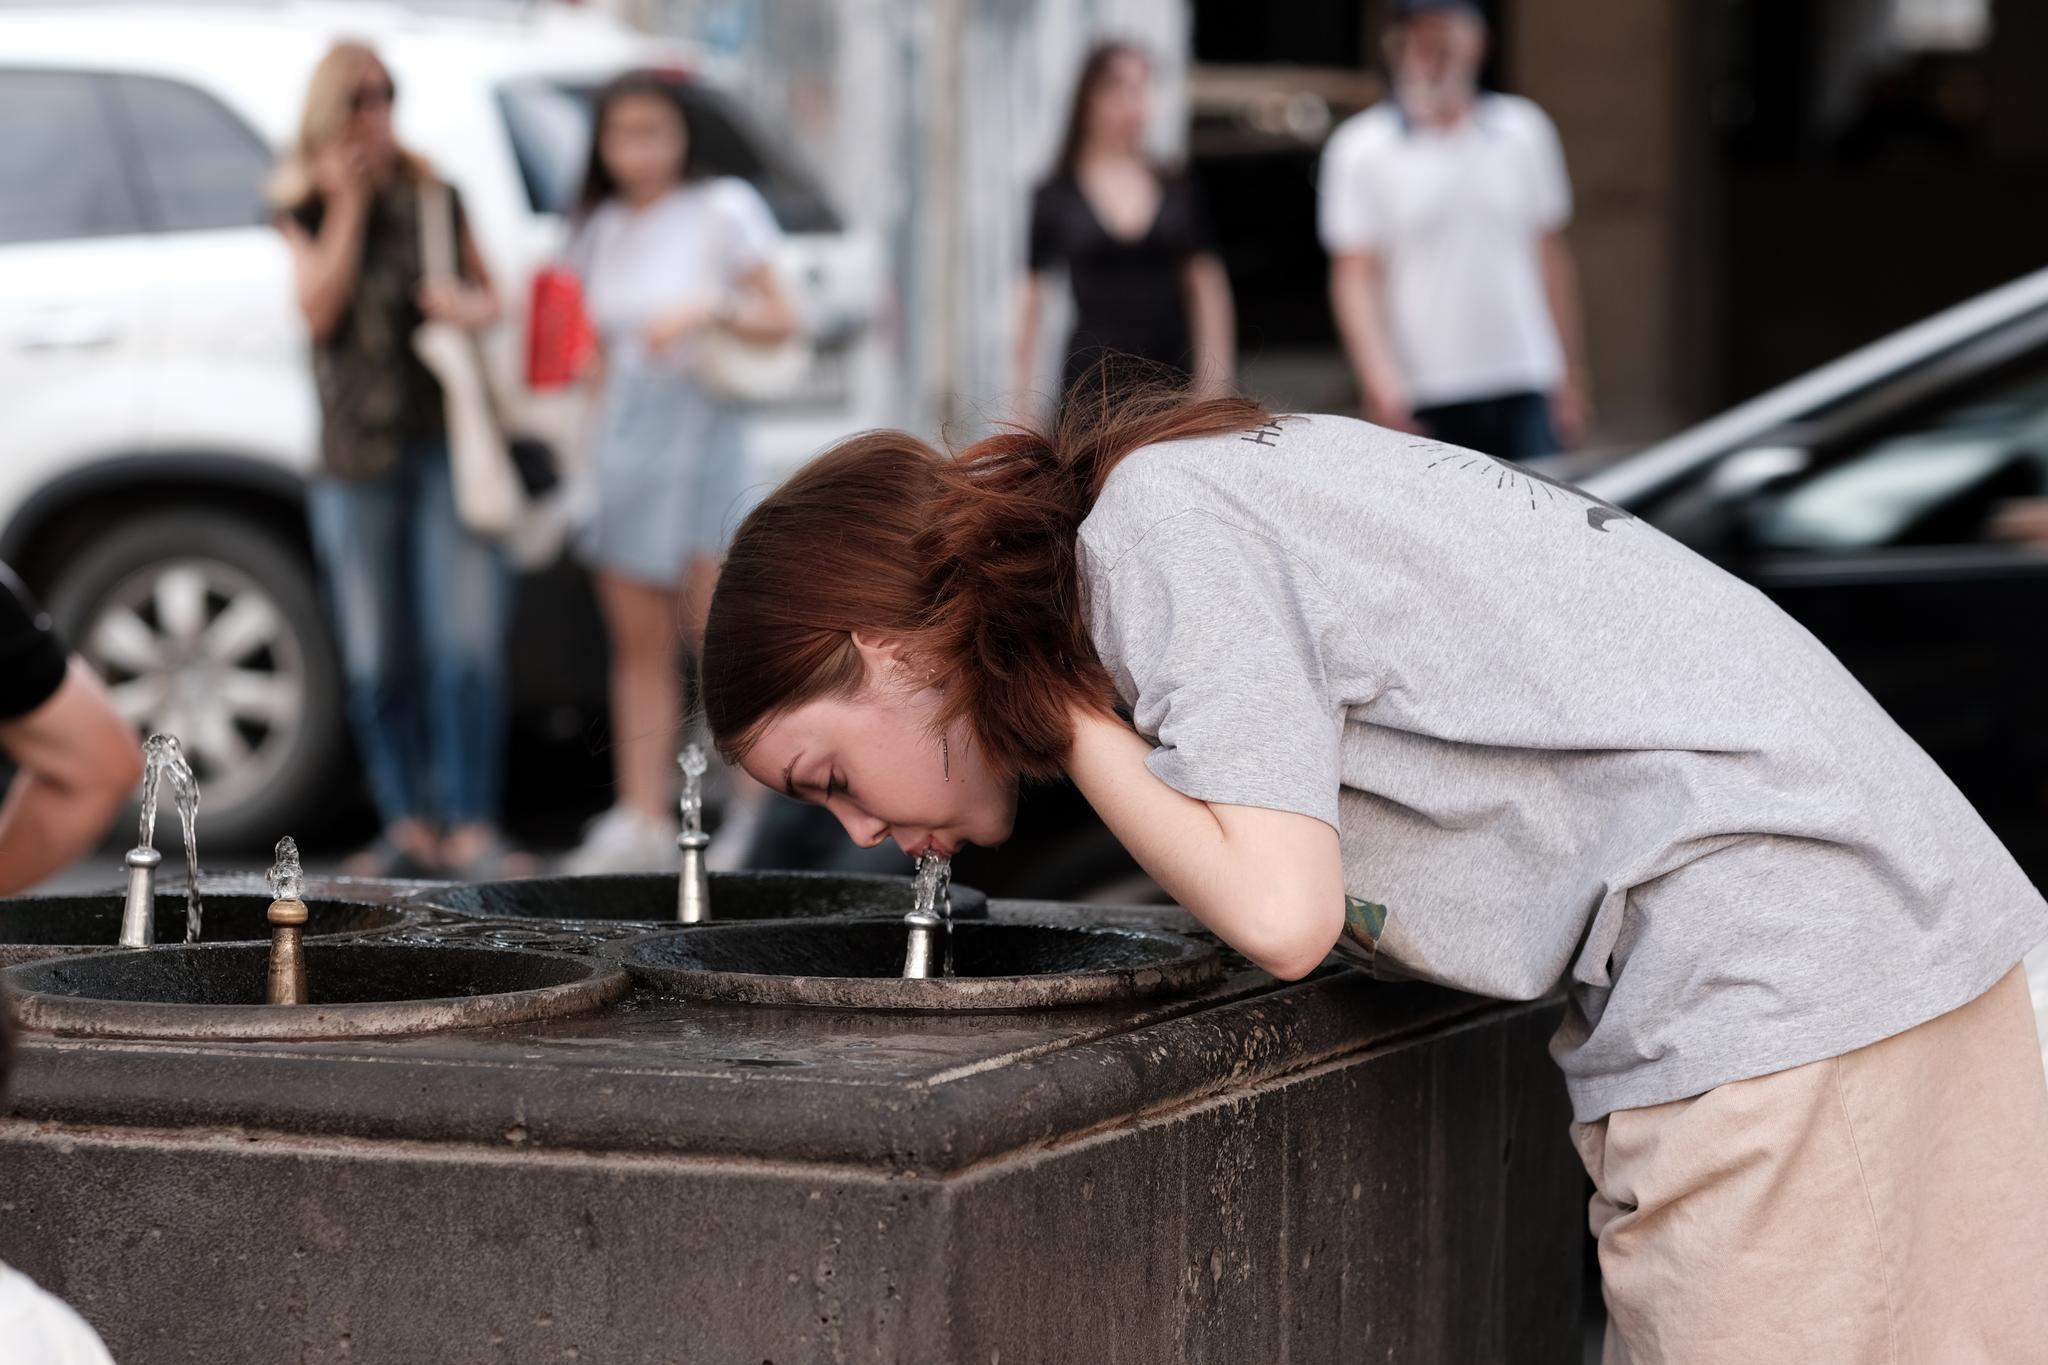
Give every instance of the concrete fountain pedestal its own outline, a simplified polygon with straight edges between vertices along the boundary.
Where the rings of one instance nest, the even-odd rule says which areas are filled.
[[[1576,1359],[1582,1201],[1562,1084],[1544,1050],[1558,1007],[1504,1004],[1334,969],[1287,985],[1230,958],[1220,976],[1185,993],[1028,1012],[913,1013],[688,1000],[644,978],[618,1003],[573,1017],[408,1037],[318,1042],[176,1042],[24,1036],[9,1117],[0,1118],[0,1256],[75,1303],[126,1365],[154,1362],[1000,1362],[1553,1361]],[[996,902],[989,923],[1189,930],[1181,913]]]

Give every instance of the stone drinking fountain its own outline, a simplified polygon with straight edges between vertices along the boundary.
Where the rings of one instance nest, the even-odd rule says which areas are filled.
[[[201,894],[196,829],[200,790],[175,736],[153,734],[146,743],[138,844],[125,855],[125,885],[120,893],[0,897],[0,967],[41,959],[176,943],[246,944],[268,940],[272,932],[266,916],[272,897],[237,888]],[[335,882],[309,904],[304,934],[308,939],[337,940],[392,930],[417,918],[395,907],[383,886]],[[155,882],[163,858],[153,845],[158,799],[162,786],[169,785],[180,820],[186,859],[185,881],[178,890],[159,891]]]
[[[919,878],[701,873],[687,766],[678,877],[559,879],[438,887],[305,879],[281,844],[269,896],[209,894],[202,942],[40,957],[1,974],[24,1028],[10,1108],[0,1112],[0,1256],[72,1301],[125,1361],[1181,1361],[1576,1359],[1582,1201],[1562,1085],[1544,1050],[1558,1004],[1493,1002],[1335,967],[1282,984],[1227,951],[1179,909],[992,901],[925,865]],[[91,914],[44,899],[0,903],[0,939],[44,908],[71,934],[119,928],[117,891]]]

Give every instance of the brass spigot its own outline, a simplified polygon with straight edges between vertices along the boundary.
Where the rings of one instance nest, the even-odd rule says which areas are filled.
[[[267,974],[266,1002],[273,1005],[299,1005],[307,1003],[307,975],[301,934],[310,914],[303,901],[295,899],[278,899],[270,903],[265,916],[273,928]]]
[[[308,988],[302,934],[310,912],[301,897],[303,873],[295,841],[287,835],[275,845],[275,860],[266,877],[274,897],[265,914],[273,930],[266,979],[266,1003],[273,1005],[302,1005],[308,1003]]]

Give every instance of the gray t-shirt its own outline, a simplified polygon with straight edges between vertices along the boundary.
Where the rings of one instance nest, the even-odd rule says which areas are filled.
[[[1759,593],[1649,526],[1583,493],[1472,452],[1339,417],[1298,415],[1259,430],[1144,448],[1119,465],[1079,534],[1091,635],[1140,731],[1156,741],[1150,770],[1195,799],[1302,812],[1340,832],[1351,952],[1377,970],[1518,1000],[1568,986],[1572,1008],[1552,1044],[1581,1122],[1840,1054],[1896,1034],[1976,998],[2048,934],[2048,906],[1961,794],[1820,643]]]

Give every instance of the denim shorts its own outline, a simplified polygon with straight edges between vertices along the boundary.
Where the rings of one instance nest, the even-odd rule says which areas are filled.
[[[595,486],[594,512],[580,539],[581,556],[594,567],[648,583],[677,585],[692,559],[718,556],[754,499],[749,487],[743,413],[684,375],[622,368],[606,378],[592,463]]]

